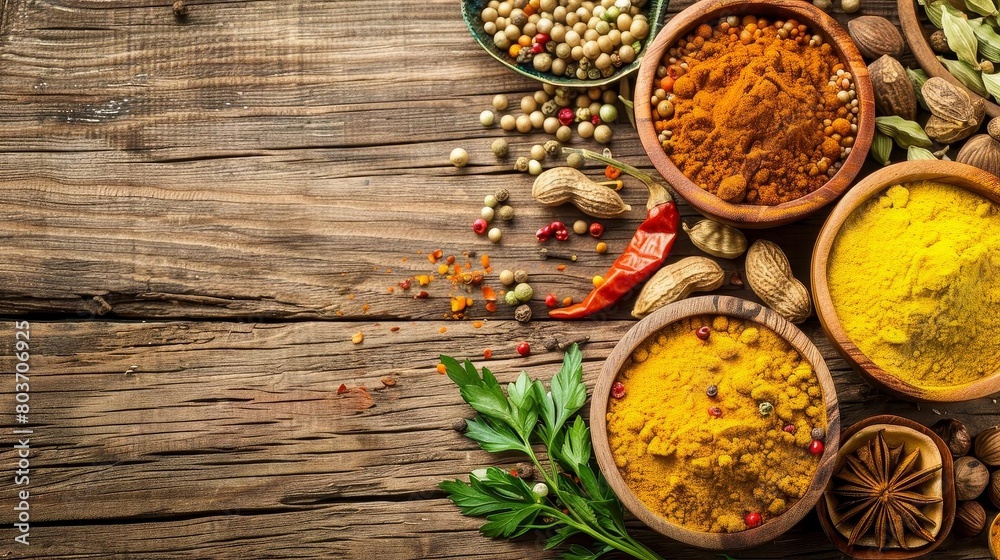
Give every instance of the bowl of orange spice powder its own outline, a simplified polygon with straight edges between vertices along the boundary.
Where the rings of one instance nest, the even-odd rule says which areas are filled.
[[[620,340],[604,364],[592,396],[590,419],[595,456],[606,480],[629,511],[654,530],[679,541],[702,548],[728,550],[751,547],[776,538],[803,518],[815,506],[832,474],[839,442],[840,420],[836,391],[828,369],[818,350],[800,330],[771,310],[751,301],[725,296],[707,296],[675,301],[641,320]]]
[[[853,41],[835,20],[811,4],[794,0],[751,2],[739,0],[702,0],[674,16],[652,42],[638,72],[634,98],[636,125],[643,147],[654,166],[683,198],[705,216],[739,227],[769,227],[788,223],[807,216],[835,199],[849,186],[863,164],[874,134],[874,97],[867,68]]]

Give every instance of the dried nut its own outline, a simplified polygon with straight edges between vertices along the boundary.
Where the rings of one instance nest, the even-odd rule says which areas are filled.
[[[976,457],[986,465],[994,468],[1000,466],[1000,426],[994,426],[981,431],[975,439],[974,446],[974,453]]]
[[[990,473],[986,466],[973,456],[964,456],[954,460],[954,471],[956,499],[960,500],[973,500],[983,493],[990,480]]]
[[[917,101],[915,91],[903,65],[896,59],[888,55],[883,55],[868,66],[868,70],[872,80],[877,112],[881,115],[897,115],[908,120],[914,120],[916,116]]]
[[[995,175],[1000,175],[1000,141],[996,140],[987,134],[977,134],[968,139],[955,157],[956,161],[977,167]]]
[[[987,132],[992,138],[996,140],[1000,140],[1000,117],[993,117],[987,124]]]
[[[921,87],[921,93],[932,115],[960,124],[975,127],[982,123],[985,113],[985,104],[982,98],[973,98],[966,90],[955,85],[940,77],[930,77]]]
[[[854,18],[848,22],[848,32],[863,56],[870,60],[875,60],[883,55],[887,55],[898,58],[904,53],[906,44],[902,35],[892,23],[884,17],[867,15]]]
[[[972,441],[969,433],[965,425],[959,420],[952,418],[938,420],[931,428],[947,445],[953,457],[960,457],[967,454],[970,450]]]
[[[954,528],[957,534],[961,537],[967,538],[977,536],[985,529],[987,518],[985,510],[982,505],[975,501],[960,501],[956,509],[954,524]]]
[[[931,115],[924,126],[924,130],[929,137],[940,144],[950,144],[958,142],[972,135],[978,127],[975,125],[971,126],[944,119],[935,115]]]
[[[1000,508],[1000,470],[996,470],[991,473],[990,482],[987,488],[987,494],[994,507]]]
[[[758,240],[748,249],[745,265],[747,282],[753,291],[763,302],[792,323],[800,323],[812,314],[812,306],[809,292],[803,284],[793,277],[788,259],[779,247],[771,241]]]
[[[694,245],[701,250],[716,257],[731,259],[737,258],[747,250],[747,241],[742,232],[735,228],[708,219],[704,219],[696,223],[692,228],[685,223],[682,224],[682,228],[688,235]]]
[[[724,282],[725,272],[714,260],[705,257],[693,256],[663,267],[647,281],[636,300],[632,313],[633,317],[640,318],[645,316],[662,306],[681,299],[696,291],[709,291],[719,288]]]
[[[549,169],[539,174],[532,185],[532,197],[541,204],[547,206],[555,206],[570,202],[583,212],[591,216],[601,218],[613,218],[629,212],[631,209],[614,190],[600,185],[589,179],[581,172],[573,168],[563,166]]]

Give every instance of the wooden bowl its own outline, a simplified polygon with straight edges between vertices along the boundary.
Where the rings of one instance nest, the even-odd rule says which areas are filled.
[[[816,508],[821,525],[824,531],[838,549],[854,558],[864,560],[903,560],[927,554],[936,548],[945,540],[953,525],[957,503],[954,486],[953,459],[947,446],[941,438],[927,427],[908,419],[892,415],[879,415],[862,420],[851,426],[841,436],[841,447],[836,463],[838,468],[848,453],[852,452],[864,443],[853,436],[857,435],[867,441],[876,429],[885,427],[888,433],[896,432],[898,438],[911,440],[918,438],[928,442],[922,449],[932,448],[936,450],[936,456],[922,458],[932,464],[941,463],[940,477],[934,480],[940,482],[941,507],[938,513],[940,517],[934,541],[908,550],[899,548],[880,551],[876,548],[859,547],[849,550],[848,541],[836,528],[832,519],[827,498],[819,500]]]
[[[616,69],[610,76],[592,80],[584,80],[559,76],[546,72],[540,72],[530,65],[520,65],[513,61],[506,51],[494,45],[493,37],[484,31],[481,15],[482,9],[488,4],[487,0],[462,0],[462,15],[466,24],[477,44],[491,56],[512,71],[540,82],[560,86],[583,88],[608,84],[630,75],[638,70],[647,50],[646,47],[662,26],[664,15],[668,6],[668,0],[648,0],[644,9],[650,26],[649,34],[636,58],[633,62]]]
[[[997,514],[988,527],[988,533],[989,551],[993,560],[1000,560],[1000,514]]]
[[[708,217],[737,227],[762,228],[780,225],[800,219],[816,211],[838,197],[850,184],[863,165],[874,134],[874,95],[867,67],[849,35],[834,19],[812,4],[795,0],[752,1],[740,0],[702,0],[673,17],[650,45],[638,73],[634,101],[636,125],[643,147],[654,166],[682,197],[697,210]],[[859,106],[858,129],[854,146],[841,168],[824,186],[798,199],[773,206],[728,203],[711,193],[702,189],[683,174],[672,162],[661,147],[652,117],[651,97],[656,81],[656,70],[663,56],[675,42],[684,37],[702,23],[714,21],[726,16],[747,14],[787,18],[792,17],[805,24],[834,46],[835,51],[854,77]]]
[[[911,401],[940,402],[964,401],[1000,392],[1000,368],[992,376],[964,385],[933,387],[921,387],[910,384],[887,372],[865,355],[847,335],[837,314],[830,295],[827,273],[831,248],[841,228],[852,212],[869,199],[880,194],[891,185],[927,180],[946,183],[962,187],[1000,204],[1000,178],[972,166],[950,161],[925,160],[904,162],[879,169],[856,184],[838,203],[822,227],[815,243],[811,264],[811,282],[817,315],[829,339],[844,357],[856,366],[865,380],[897,397]]]
[[[728,296],[704,296],[682,300],[663,307],[636,323],[615,347],[605,362],[594,389],[591,401],[590,420],[594,452],[599,466],[609,484],[628,510],[649,527],[666,536],[697,547],[719,550],[748,548],[775,539],[802,519],[816,504],[831,477],[839,440],[840,418],[836,391],[829,371],[819,351],[800,330],[773,311],[756,303]],[[803,497],[782,514],[755,528],[733,533],[701,532],[670,523],[646,507],[627,484],[617,467],[609,445],[606,416],[612,384],[634,350],[650,336],[654,336],[665,326],[686,318],[705,314],[726,316],[765,326],[789,343],[812,365],[822,391],[827,417],[826,444],[809,487]]]
[[[918,10],[922,10],[914,0],[897,0],[898,15],[903,34],[911,51],[922,69],[931,77],[940,77],[968,92],[973,99],[979,98],[984,100],[987,114],[991,117],[1000,116],[1000,106],[972,91],[967,88],[957,79],[938,61],[936,53],[932,49],[929,42],[929,36],[934,29],[926,28],[921,24]]]

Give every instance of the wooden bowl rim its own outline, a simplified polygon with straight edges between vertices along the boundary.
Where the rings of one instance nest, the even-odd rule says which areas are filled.
[[[813,249],[810,269],[812,293],[818,318],[827,336],[842,356],[858,368],[865,379],[895,396],[906,400],[929,402],[953,402],[969,400],[1000,392],[1000,368],[994,375],[962,385],[934,387],[919,387],[906,382],[888,373],[869,359],[847,335],[837,314],[830,296],[827,275],[830,251],[840,229],[849,216],[866,201],[882,193],[888,187],[897,184],[928,180],[951,184],[981,195],[1000,205],[1000,178],[978,168],[957,162],[936,160],[920,160],[897,163],[877,170],[860,181],[839,201],[820,229]]]
[[[604,363],[591,397],[590,422],[594,452],[599,466],[610,486],[629,511],[653,530],[686,544],[715,550],[748,548],[775,539],[806,516],[820,498],[831,476],[838,447],[840,428],[840,416],[836,389],[825,361],[819,351],[802,331],[775,312],[757,303],[729,296],[716,295],[689,298],[666,305],[638,322],[622,337]],[[650,336],[678,320],[699,315],[722,315],[760,324],[777,333],[802,355],[813,366],[823,394],[827,417],[826,444],[809,487],[805,494],[783,514],[758,527],[735,533],[716,533],[696,531],[672,524],[650,510],[640,501],[625,482],[613,458],[608,440],[606,414],[612,383],[632,352]]]
[[[991,522],[987,527],[987,537],[989,550],[992,558],[996,559],[1000,558],[1000,542],[992,536],[995,529],[1000,533],[1000,512],[993,517]]]
[[[860,560],[904,560],[927,554],[938,547],[948,536],[953,525],[957,503],[954,487],[954,473],[953,458],[945,442],[928,427],[907,418],[889,414],[868,417],[853,424],[841,434],[841,440],[847,441],[856,433],[869,426],[880,424],[902,426],[916,431],[930,438],[935,444],[941,456],[942,466],[942,487],[944,508],[938,536],[934,541],[918,548],[908,550],[896,549],[880,552],[876,549],[856,549],[848,552],[847,541],[831,523],[825,500],[818,500],[816,508],[818,517],[823,530],[838,549],[842,552]]]
[[[746,0],[701,0],[673,16],[651,44],[639,70],[633,101],[637,130],[644,150],[656,169],[690,205],[704,215],[737,227],[760,228],[782,225],[805,217],[831,202],[847,189],[865,162],[875,132],[875,113],[873,88],[865,62],[848,34],[831,16],[809,3],[796,0],[750,1]],[[674,42],[693,30],[700,23],[729,15],[748,13],[794,17],[823,35],[825,40],[831,43],[839,57],[853,75],[859,104],[858,129],[852,150],[839,171],[817,190],[797,199],[773,206],[728,203],[697,186],[676,167],[660,146],[651,116],[652,110],[650,101],[656,69],[664,54]]]
[[[605,85],[617,81],[634,73],[638,70],[648,48],[641,49],[634,61],[617,69],[609,76],[591,80],[555,76],[547,72],[540,72],[532,66],[525,67],[511,62],[506,55],[492,43],[491,39],[481,28],[481,8],[488,2],[484,0],[462,0],[462,12],[463,18],[476,43],[493,58],[514,72],[545,84],[560,86],[582,88]],[[669,0],[650,0],[645,10],[650,28],[644,47],[650,45],[662,26]]]
[[[965,91],[974,99],[982,99],[985,103],[986,113],[991,117],[1000,116],[1000,106],[967,88],[942,65],[925,37],[917,10],[915,0],[897,0],[897,13],[903,34],[910,49],[920,67],[932,77],[942,78]]]

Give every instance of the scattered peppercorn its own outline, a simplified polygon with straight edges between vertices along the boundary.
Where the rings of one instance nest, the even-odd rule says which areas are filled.
[[[596,288],[597,288],[604,284],[605,280],[604,276],[599,275],[595,275],[592,279],[592,285]]]
[[[451,163],[457,168],[461,168],[467,165],[469,161],[469,156],[466,150],[462,148],[456,148],[451,151],[449,159]]]
[[[488,110],[483,110],[480,115],[480,123],[485,127],[490,127],[494,125],[495,121],[495,115],[492,111]]]
[[[514,291],[510,290],[505,293],[504,298],[505,303],[510,306],[515,306],[521,303],[518,299]]]
[[[624,397],[626,393],[626,387],[621,381],[617,381],[612,384],[611,390],[611,396],[616,399],[620,399]]]
[[[488,225],[487,221],[482,218],[478,218],[473,221],[472,228],[474,232],[478,235],[483,235],[487,231]]]
[[[723,413],[721,408],[719,407],[711,407],[708,409],[708,413],[711,417],[716,418],[721,418]]]
[[[523,303],[530,301],[533,295],[533,288],[528,284],[523,282],[517,284],[512,292],[515,296],[516,301]]]
[[[526,323],[530,322],[532,316],[532,312],[530,306],[526,304],[521,304],[515,309],[514,314],[514,319],[520,323]]]
[[[500,243],[502,236],[502,231],[498,228],[494,227],[489,230],[487,235],[489,240],[494,243]]]
[[[582,155],[574,152],[575,153],[570,153],[567,157],[567,164],[571,167],[579,169],[584,166],[584,159]]]
[[[810,454],[819,455],[823,453],[824,449],[824,445],[822,441],[818,439],[814,439],[810,444],[808,449]]]
[[[489,194],[484,197],[484,206],[492,208],[496,207],[498,203],[498,200],[495,195]]]
[[[758,409],[761,416],[769,416],[773,412],[774,408],[773,404],[766,401],[764,401],[759,403]]]
[[[585,235],[588,231],[588,223],[584,220],[576,220],[573,225],[573,232],[579,235]]]
[[[496,215],[499,220],[503,222],[508,222],[514,219],[514,208],[508,205],[503,205],[497,210]]]
[[[706,340],[710,337],[711,331],[710,327],[706,325],[698,328],[695,333],[697,337],[701,340]]]
[[[484,359],[488,360],[492,358],[492,350],[488,348],[484,349],[483,353]]]
[[[524,356],[528,356],[530,353],[530,347],[529,343],[525,342],[521,342],[516,346],[516,350],[519,355]]]
[[[824,428],[816,427],[811,430],[811,435],[812,439],[817,440],[822,440],[825,435]]]
[[[359,331],[352,336],[352,343],[355,344],[359,344],[363,341],[364,337],[363,333]]]
[[[514,282],[519,283],[524,283],[528,281],[528,274],[525,270],[521,269],[516,269],[513,273],[512,277]]]
[[[509,144],[507,140],[503,138],[497,138],[492,142],[491,146],[491,150],[498,159],[506,158],[509,154]]]
[[[553,294],[547,294],[545,297],[545,305],[550,308],[558,307],[558,301],[557,297]]]
[[[713,398],[717,396],[718,394],[718,386],[714,384],[708,386],[706,390],[706,394],[709,398]]]
[[[179,19],[183,19],[187,16],[188,12],[188,7],[185,0],[175,0],[172,5],[172,10],[175,16]]]
[[[606,243],[604,242],[598,242],[595,248],[595,251],[599,254],[603,254],[607,253],[608,247]]]
[[[500,272],[499,277],[499,281],[505,286],[512,285],[515,281],[514,276],[514,272],[508,269],[505,269]]]
[[[796,430],[796,426],[793,424],[788,424],[783,427],[783,431],[787,432],[788,433],[794,433]]]
[[[744,519],[745,523],[748,528],[754,528],[760,526],[762,522],[762,518],[760,514],[756,512],[750,512],[745,515]]]
[[[597,238],[601,237],[604,232],[604,226],[598,222],[592,222],[589,227],[589,232],[592,237]]]
[[[498,94],[493,97],[492,101],[492,105],[495,110],[500,111],[507,110],[509,103],[507,95],[503,94]]]

